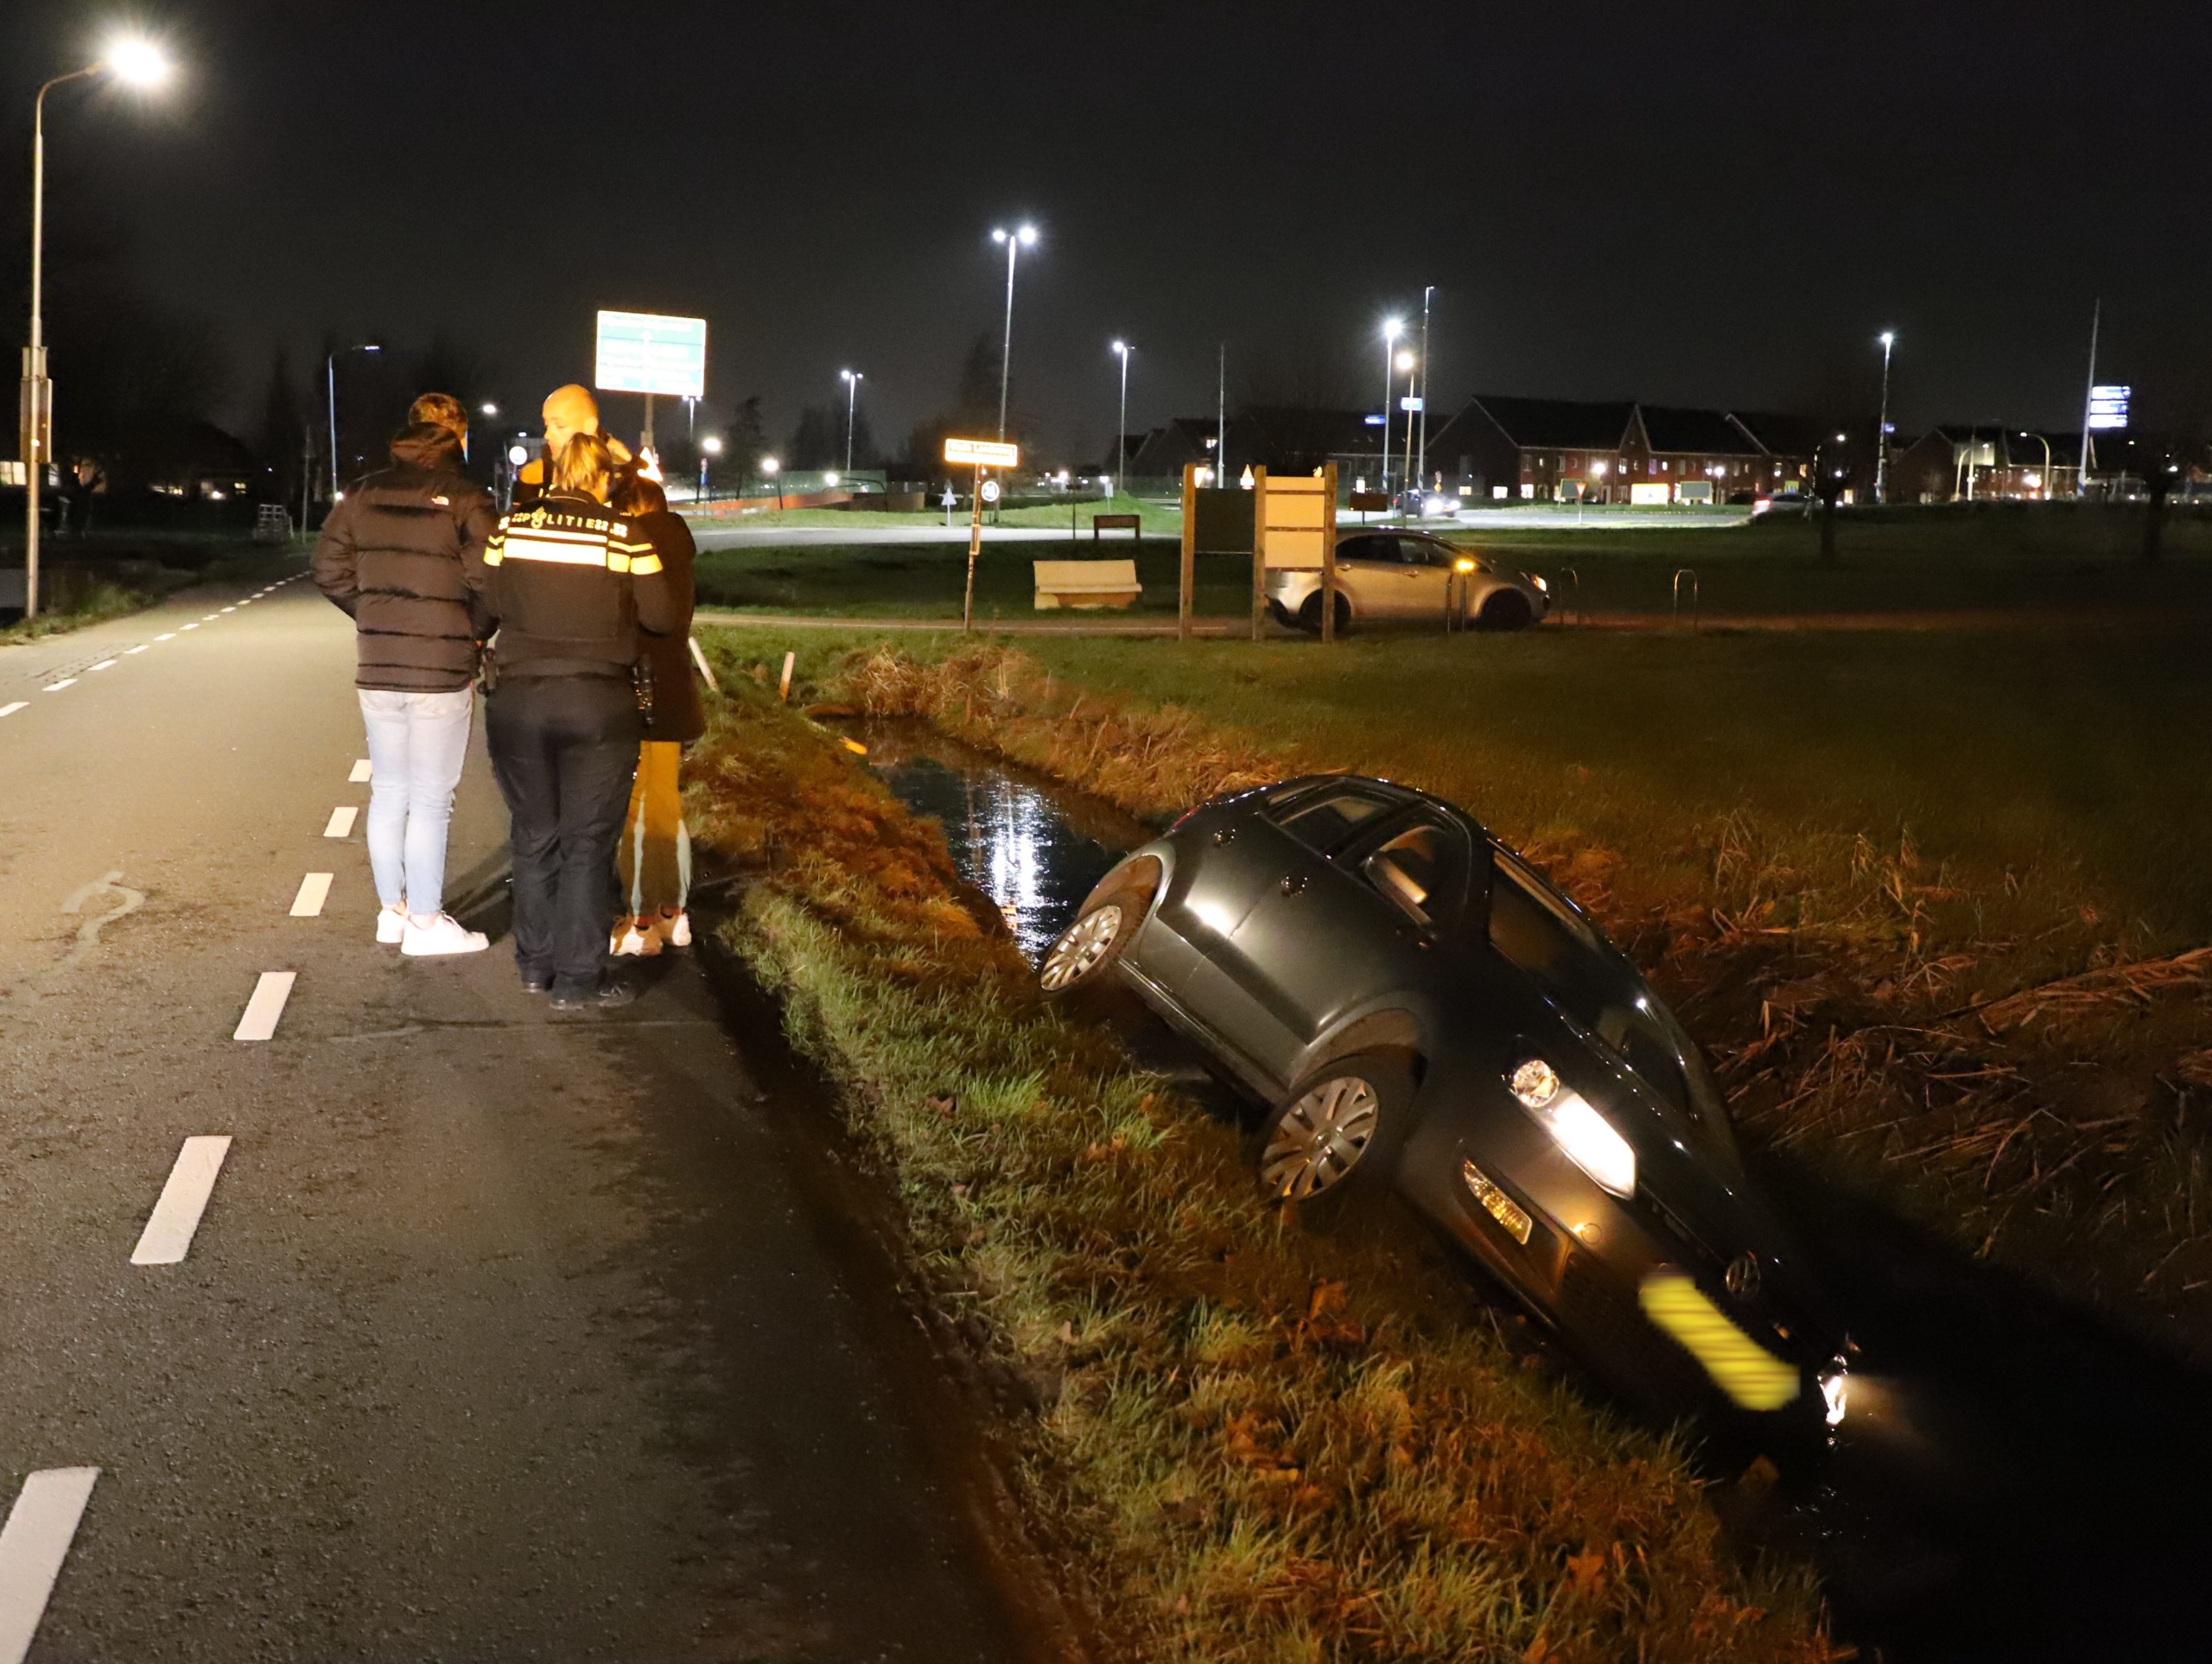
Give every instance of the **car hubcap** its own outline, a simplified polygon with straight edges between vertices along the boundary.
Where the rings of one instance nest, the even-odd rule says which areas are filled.
[[[1364,1079],[1349,1076],[1324,1082],[1307,1092],[1281,1115],[1267,1144],[1261,1163],[1262,1181],[1268,1194],[1282,1199],[1300,1199],[1319,1194],[1338,1184],[1358,1162],[1376,1133],[1380,1103],[1373,1087]]]
[[[1050,993],[1082,980],[1104,961],[1118,935],[1122,916],[1121,906],[1110,903],[1084,916],[1070,927],[1050,949],[1040,974],[1040,985]]]

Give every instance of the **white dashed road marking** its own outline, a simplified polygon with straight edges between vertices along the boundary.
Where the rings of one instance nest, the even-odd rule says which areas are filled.
[[[199,622],[186,623],[181,627],[183,631],[190,631],[199,627]]]
[[[28,701],[16,701],[0,708],[0,718],[3,718],[27,708]]]
[[[296,972],[263,972],[232,1037],[238,1041],[264,1041],[272,1038],[296,981]]]
[[[348,776],[348,782],[356,784],[370,782],[372,776],[372,763],[367,759],[356,759]]]
[[[229,1135],[200,1135],[187,1138],[130,1261],[136,1267],[181,1263],[188,1252],[232,1140]]]
[[[321,915],[333,881],[334,874],[327,873],[309,873],[304,876],[290,910],[290,916],[296,918],[314,918]]]
[[[60,691],[75,684],[78,678],[72,676],[61,679],[43,688],[41,691],[51,694]]]
[[[218,611],[222,613],[229,613],[236,611],[238,607],[234,605],[222,607]]]
[[[166,632],[159,635],[155,638],[156,642],[164,642],[175,638],[175,632]]]
[[[87,673],[99,671],[112,667],[119,661],[114,657],[89,666]]]
[[[0,1664],[23,1664],[100,1470],[90,1466],[41,1470],[29,1473],[0,1532]]]
[[[348,837],[351,834],[358,811],[357,806],[345,805],[334,809],[322,835],[327,838],[343,839]]]
[[[147,651],[150,644],[144,644],[141,643],[126,651],[125,656],[133,656]]]

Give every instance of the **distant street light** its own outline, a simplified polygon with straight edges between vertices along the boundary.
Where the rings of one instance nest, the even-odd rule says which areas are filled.
[[[1117,340],[1112,343],[1112,351],[1120,358],[1120,400],[1116,436],[1117,463],[1116,476],[1126,490],[1127,473],[1126,438],[1127,435],[1127,396],[1129,359],[1133,348],[1123,340]]]
[[[780,480],[780,464],[774,456],[765,456],[760,460],[760,467],[762,473],[776,482],[778,506],[779,511],[784,508],[784,499]]]
[[[381,351],[380,344],[365,343],[342,349],[334,349],[326,356],[326,389],[329,443],[329,471],[332,500],[334,504],[340,499],[337,430],[335,415],[334,388],[334,359],[340,351],[374,353]]]
[[[54,86],[106,73],[126,85],[149,91],[165,83],[172,73],[172,62],[159,44],[142,37],[120,35],[109,42],[100,59],[80,69],[49,79],[39,87],[35,100],[33,204],[29,343],[23,350],[21,451],[25,476],[26,523],[25,618],[37,616],[40,538],[39,501],[43,471],[48,461],[52,399],[42,327],[44,160],[43,112],[46,96]]]
[[[480,407],[480,414],[487,417],[495,417],[499,414],[498,406],[494,403],[486,402]]]
[[[2031,483],[2033,487],[2041,490],[2052,477],[2052,454],[2048,439],[2043,435],[2027,430],[2019,430],[2023,437],[2035,438],[2043,445],[2045,460],[2044,473]]]
[[[996,439],[1003,441],[1005,435],[1010,365],[1011,325],[1017,248],[1035,245],[1039,234],[1033,225],[1025,224],[1013,232],[995,227],[991,233],[993,242],[1005,245],[1007,257],[1004,329],[1001,358],[1001,385]]]
[[[1395,342],[1403,330],[1402,320],[1395,315],[1384,320],[1382,327],[1385,371],[1382,407],[1382,448],[1380,482],[1382,492],[1387,496],[1389,492],[1390,406],[1393,381],[1393,352]]]
[[[706,499],[709,487],[709,470],[710,459],[719,454],[722,449],[722,441],[717,437],[710,435],[699,441],[700,456],[698,488],[696,500],[702,502]]]
[[[1407,412],[1407,438],[1403,454],[1406,465],[1399,499],[1401,524],[1404,523],[1406,492],[1418,489],[1418,481],[1413,471],[1414,414],[1409,408]],[[1415,355],[1411,351],[1401,351],[1394,360],[1395,370],[1407,377],[1408,389],[1406,402],[1409,407],[1412,402],[1417,362]],[[1388,384],[1386,381],[1386,407],[1389,403]],[[1386,410],[1386,422],[1389,412]]]
[[[1887,500],[1888,481],[1887,467],[1889,425],[1887,416],[1891,353],[1896,337],[1895,331],[1884,331],[1878,338],[1884,353],[1882,383],[1877,437],[1878,448],[1875,499],[1878,504],[1885,504]]]
[[[848,369],[840,372],[841,378],[848,384],[848,409],[847,442],[845,449],[845,473],[850,473],[854,462],[854,439],[857,389],[865,374]]]

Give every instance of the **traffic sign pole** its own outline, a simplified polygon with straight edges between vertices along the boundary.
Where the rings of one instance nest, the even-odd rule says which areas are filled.
[[[980,543],[982,517],[983,467],[978,462],[975,469],[972,499],[970,535],[968,550],[965,588],[963,600],[963,633],[971,632],[974,579]]]

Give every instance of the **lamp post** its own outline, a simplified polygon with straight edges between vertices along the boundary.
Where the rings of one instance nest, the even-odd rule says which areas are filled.
[[[1407,376],[1408,385],[1407,403],[1411,403],[1418,361],[1414,353],[1408,350],[1399,352],[1394,361],[1395,371]],[[1413,476],[1413,469],[1408,466],[1402,484],[1398,500],[1401,525],[1406,523],[1406,497],[1418,487],[1418,482]],[[1410,465],[1414,462],[1413,450],[1414,415],[1408,410],[1407,441],[1403,454],[1405,464]],[[1389,400],[1389,384],[1386,380],[1386,407]],[[1389,413],[1386,408],[1386,424]]]
[[[840,372],[841,378],[848,385],[848,416],[844,471],[848,475],[851,473],[854,462],[854,441],[857,389],[859,384],[864,378],[864,374],[848,369]]]
[[[721,452],[722,441],[717,437],[711,435],[699,441],[699,480],[696,501],[702,503],[708,496],[709,460]]]
[[[169,59],[159,46],[141,37],[121,37],[111,42],[103,56],[83,68],[49,79],[39,87],[35,101],[30,296],[28,344],[23,349],[21,455],[25,475],[26,524],[25,618],[37,615],[40,538],[40,491],[51,444],[52,384],[48,375],[42,320],[42,271],[44,168],[43,111],[47,93],[57,86],[106,73],[128,85],[149,90],[162,84],[173,71]]]
[[[334,360],[340,350],[371,353],[380,352],[380,344],[364,343],[343,349],[334,349],[326,356],[326,391],[329,444],[329,472],[331,502],[334,506],[339,496],[338,438],[335,415],[334,390]]]
[[[1128,384],[1129,359],[1133,348],[1125,341],[1117,339],[1112,344],[1112,350],[1120,359],[1120,392],[1119,412],[1116,432],[1116,480],[1123,490],[1127,489],[1126,422]]]
[[[1395,315],[1384,320],[1382,327],[1385,372],[1383,388],[1382,419],[1383,433],[1380,481],[1382,492],[1387,496],[1389,492],[1389,464],[1390,443],[1390,408],[1395,344],[1402,330],[1402,320]]]
[[[1889,425],[1887,416],[1891,354],[1896,336],[1895,332],[1885,330],[1878,338],[1883,352],[1883,369],[1877,438],[1877,470],[1874,494],[1877,504],[1886,504],[1888,486],[1887,467]]]
[[[1426,463],[1427,397],[1429,391],[1430,335],[1431,311],[1434,285],[1428,285],[1424,290],[1420,350],[1420,407],[1408,419],[1408,448],[1417,458],[1414,476],[1416,482],[1425,482],[1428,477]],[[1420,437],[1416,449],[1413,437],[1414,422],[1418,421]]]
[[[760,467],[762,473],[776,482],[778,508],[780,512],[784,506],[784,499],[780,480],[780,466],[778,459],[772,456],[767,456],[761,459]]]
[[[2023,437],[2035,438],[2043,445],[2045,460],[2045,466],[2041,483],[2042,494],[2048,498],[2052,491],[2052,452],[2047,437],[2040,434],[2028,430],[2018,430]]]
[[[1005,433],[1010,364],[1011,324],[1017,250],[1023,246],[1034,246],[1039,234],[1033,225],[1025,224],[1014,232],[995,227],[991,233],[993,242],[1005,245],[1007,251],[1007,269],[1004,330],[1001,357],[1001,385],[996,438],[1002,442]]]

